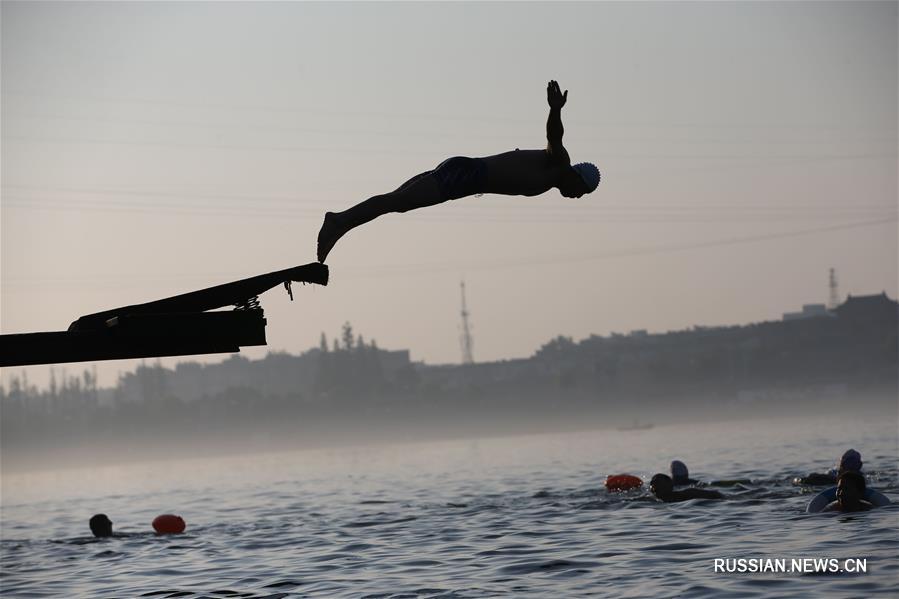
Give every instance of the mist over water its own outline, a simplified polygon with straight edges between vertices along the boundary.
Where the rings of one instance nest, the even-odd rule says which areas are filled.
[[[877,415],[792,417],[714,423],[661,425],[645,430],[609,430],[351,447],[148,462],[91,468],[11,473],[3,475],[3,592],[35,596],[326,596],[541,596],[551,592],[573,597],[586,594],[774,597],[795,594],[826,596],[893,593],[899,570],[899,513],[894,505],[854,515],[802,513],[814,490],[792,485],[793,477],[830,468],[847,447],[862,451],[869,484],[895,499],[899,492],[894,411]],[[627,472],[647,480],[656,472],[665,472],[671,459],[685,460],[694,479],[751,479],[748,483],[719,488],[729,497],[724,501],[695,500],[680,504],[662,504],[648,499],[645,490],[613,495],[602,488],[606,475]],[[714,558],[788,558],[822,557],[867,558],[867,574],[714,574]],[[177,512],[189,523],[185,535],[155,537],[149,525],[155,514]],[[136,535],[97,541],[89,536],[87,519],[96,512],[108,513],[117,531]]]

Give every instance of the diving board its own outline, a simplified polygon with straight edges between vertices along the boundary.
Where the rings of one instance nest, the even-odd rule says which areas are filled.
[[[46,332],[0,335],[0,367],[104,360],[238,352],[242,346],[260,346],[266,344],[265,330],[266,320],[257,296],[282,283],[293,300],[291,282],[327,285],[329,275],[328,266],[315,262],[146,303],[116,308],[83,316],[72,322],[67,331]],[[229,311],[212,311],[229,306],[235,307]]]

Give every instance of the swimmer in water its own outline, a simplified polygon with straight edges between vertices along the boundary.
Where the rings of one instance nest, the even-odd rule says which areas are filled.
[[[700,489],[693,487],[676,491],[674,489],[674,483],[671,477],[661,473],[653,476],[650,483],[650,490],[657,498],[664,502],[669,503],[685,501],[693,499],[724,499],[724,495],[717,491]]]
[[[847,505],[848,509],[840,508],[840,492],[846,493],[847,490],[840,488],[860,482],[861,493],[860,498],[862,510],[888,505],[892,503],[890,499],[879,491],[867,487],[864,473],[861,472],[862,462],[860,454],[853,448],[844,453],[838,466],[837,486],[833,486],[818,493],[808,504],[806,508],[806,513],[817,513],[823,511],[858,511],[858,505],[853,501],[851,488],[848,492]],[[814,485],[806,479],[794,479],[794,484]],[[848,478],[846,482],[841,482],[844,478]]]
[[[89,522],[89,527],[95,538],[126,537],[130,537],[139,536],[140,533],[118,532],[113,532],[112,521],[103,513],[92,516]]]
[[[89,525],[90,529],[94,536],[98,538],[113,537],[112,523],[105,514],[97,514],[90,518]]]
[[[677,460],[673,460],[670,465],[671,478],[675,486],[690,485],[696,484],[700,481],[690,478],[687,466],[681,461]]]
[[[829,486],[835,484],[839,476],[845,472],[852,472],[861,473],[863,463],[860,453],[853,449],[848,449],[842,456],[836,468],[832,469],[826,473],[812,473],[805,477],[799,478],[795,482],[801,485],[814,486]]]
[[[866,511],[872,509],[873,505],[864,499],[866,492],[866,485],[864,477],[859,472],[847,471],[842,473],[839,477],[837,485],[837,500],[826,507],[823,511],[832,511],[849,512]]]

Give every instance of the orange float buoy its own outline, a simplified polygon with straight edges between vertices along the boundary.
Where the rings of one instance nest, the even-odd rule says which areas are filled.
[[[611,475],[607,477],[605,484],[608,491],[626,491],[632,489],[641,487],[643,483],[642,479],[632,475],[626,474],[620,474],[616,475]]]
[[[179,516],[171,514],[163,514],[156,517],[152,522],[152,526],[158,534],[178,534],[184,532],[186,525],[185,521]]]

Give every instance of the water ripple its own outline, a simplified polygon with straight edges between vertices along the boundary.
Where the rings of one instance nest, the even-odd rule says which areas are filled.
[[[696,500],[672,505],[658,503],[646,490],[611,495],[602,488],[603,473],[618,471],[622,463],[646,463],[648,470],[634,472],[647,480],[653,464],[664,470],[675,442],[670,432],[663,446],[615,448],[598,435],[576,434],[538,439],[495,441],[503,450],[490,453],[486,439],[479,444],[482,467],[472,468],[470,443],[440,444],[439,450],[402,453],[420,461],[418,469],[379,462],[377,451],[342,462],[328,462],[328,470],[306,478],[289,476],[290,463],[308,464],[308,456],[298,455],[279,470],[259,456],[259,472],[272,472],[273,480],[237,481],[219,490],[202,481],[196,490],[177,488],[152,494],[112,492],[83,499],[4,502],[0,578],[5,596],[191,597],[272,599],[286,597],[491,597],[498,596],[743,597],[891,595],[899,568],[899,505],[860,514],[803,514],[811,490],[792,485],[792,479],[809,471],[805,459],[821,450],[810,441],[789,435],[765,437],[731,430],[722,439],[692,430],[681,438],[677,455],[708,480],[716,478],[744,481],[719,486],[727,501]],[[868,574],[714,574],[715,557],[867,557]],[[894,498],[899,497],[894,431],[865,434],[865,463],[876,467],[877,488]],[[175,537],[157,536],[147,529],[160,505],[181,506],[189,533]],[[97,540],[86,536],[86,520],[99,505],[128,536]],[[741,467],[719,455],[740,455]],[[551,446],[565,447],[562,456],[552,455]],[[209,480],[225,480],[221,471],[212,473]],[[759,469],[759,463],[770,464],[770,473]]]

